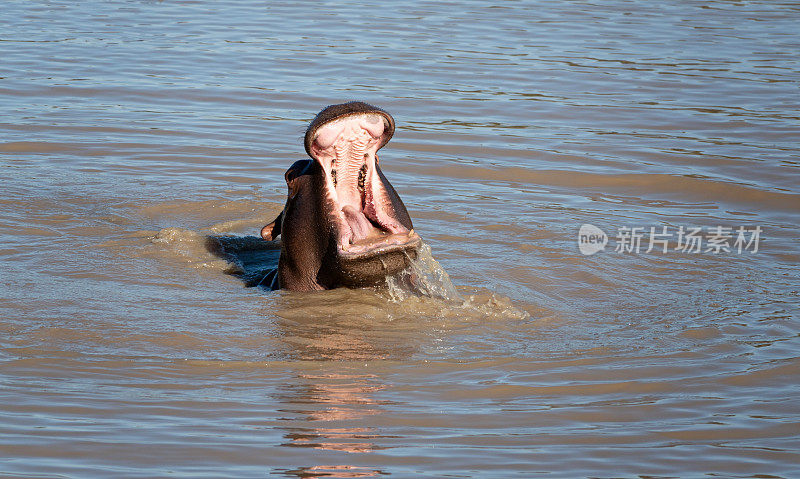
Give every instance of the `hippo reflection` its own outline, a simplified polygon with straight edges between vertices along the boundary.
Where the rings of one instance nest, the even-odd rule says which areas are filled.
[[[295,162],[285,173],[288,195],[284,209],[275,220],[261,229],[261,236],[268,241],[281,236],[281,249],[277,273],[271,287],[302,291],[328,289],[340,286],[356,287],[374,285],[405,268],[414,256],[422,241],[413,230],[412,222],[402,201],[379,167],[376,152],[387,143],[394,133],[395,123],[391,115],[381,109],[362,102],[351,102],[326,107],[311,122],[305,134],[305,150],[311,158]]]

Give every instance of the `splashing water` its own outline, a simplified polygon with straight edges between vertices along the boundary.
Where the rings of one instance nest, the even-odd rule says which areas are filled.
[[[452,283],[448,274],[432,256],[430,247],[424,241],[418,250],[416,260],[407,255],[410,265],[402,271],[386,278],[388,293],[392,301],[397,302],[403,301],[411,296],[422,296],[440,299],[450,302],[464,302]]]

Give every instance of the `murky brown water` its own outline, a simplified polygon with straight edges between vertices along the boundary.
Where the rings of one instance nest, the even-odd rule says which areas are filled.
[[[229,477],[800,477],[799,335],[800,191],[798,65],[800,6],[781,2],[611,2],[506,2],[491,8],[480,3],[332,3],[314,6],[249,2],[4,2],[0,16],[0,265],[0,477]],[[317,294],[273,293],[245,284],[276,256],[251,237],[282,208],[284,170],[303,155],[303,127],[323,105],[351,99],[373,102],[394,114],[399,129],[381,156],[381,166],[403,198],[420,233],[463,297],[463,302],[410,295],[406,290],[336,290]],[[586,256],[578,248],[578,230],[588,223],[608,234],[606,250]],[[701,252],[679,250],[679,229],[703,228]],[[730,234],[727,251],[709,248],[717,227]],[[626,242],[627,227],[643,233],[639,252]],[[668,251],[648,240],[667,226]],[[222,243],[235,263],[210,252]],[[749,244],[736,242],[740,226]]]

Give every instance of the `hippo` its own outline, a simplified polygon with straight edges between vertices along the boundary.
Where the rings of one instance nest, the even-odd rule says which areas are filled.
[[[343,286],[353,288],[385,284],[385,278],[406,268],[415,257],[422,241],[414,230],[410,216],[402,201],[379,167],[377,152],[392,138],[395,128],[394,118],[383,109],[358,101],[328,106],[318,113],[306,130],[304,144],[309,158],[295,162],[285,173],[288,195],[284,208],[274,221],[262,228],[261,236],[264,240],[273,241],[280,236],[280,253],[277,272],[269,281],[271,288],[298,291],[324,290]]]

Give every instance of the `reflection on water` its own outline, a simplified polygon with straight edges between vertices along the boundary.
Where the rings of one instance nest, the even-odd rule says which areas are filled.
[[[294,348],[293,356],[302,360],[365,361],[380,359],[401,359],[410,357],[413,353],[414,343],[404,344],[400,342],[403,335],[408,333],[398,329],[380,309],[381,296],[371,295],[367,300],[349,301],[348,294],[333,294],[328,298],[321,298],[307,304],[291,306],[281,311],[280,330],[281,340]]]
[[[375,399],[375,393],[386,388],[378,375],[369,373],[355,374],[340,373],[318,374],[298,374],[293,380],[280,388],[277,397],[281,404],[279,412],[285,415],[285,442],[280,446],[357,453],[368,453],[385,448],[377,444],[386,437],[375,428],[360,426],[368,416],[382,414],[381,406],[386,402]],[[380,349],[362,334],[362,330],[349,324],[292,321],[285,318],[280,322],[283,340],[295,348],[296,357],[311,361],[365,361],[382,360],[398,352]],[[291,477],[336,477],[340,478],[369,477],[387,474],[382,471],[349,464],[317,465],[288,470],[279,468],[275,471]],[[304,317],[290,308],[286,310],[286,317]]]
[[[321,376],[302,375],[297,378],[297,384],[287,387],[286,402],[299,409],[284,409],[283,412],[290,412],[300,417],[292,419],[292,426],[287,426],[288,433],[285,437],[290,441],[282,445],[292,447],[308,447],[361,453],[370,452],[379,448],[373,441],[385,437],[378,434],[374,428],[358,428],[346,427],[347,424],[381,412],[379,408],[380,404],[372,398],[373,393],[385,387],[372,383],[377,378],[373,375],[340,375]],[[308,428],[293,426],[304,421],[315,425]]]
[[[345,478],[372,477],[380,475],[388,475],[389,473],[379,470],[370,470],[369,468],[346,465],[325,465],[321,466],[315,466],[283,471],[285,475],[290,477],[315,478],[322,477]]]

